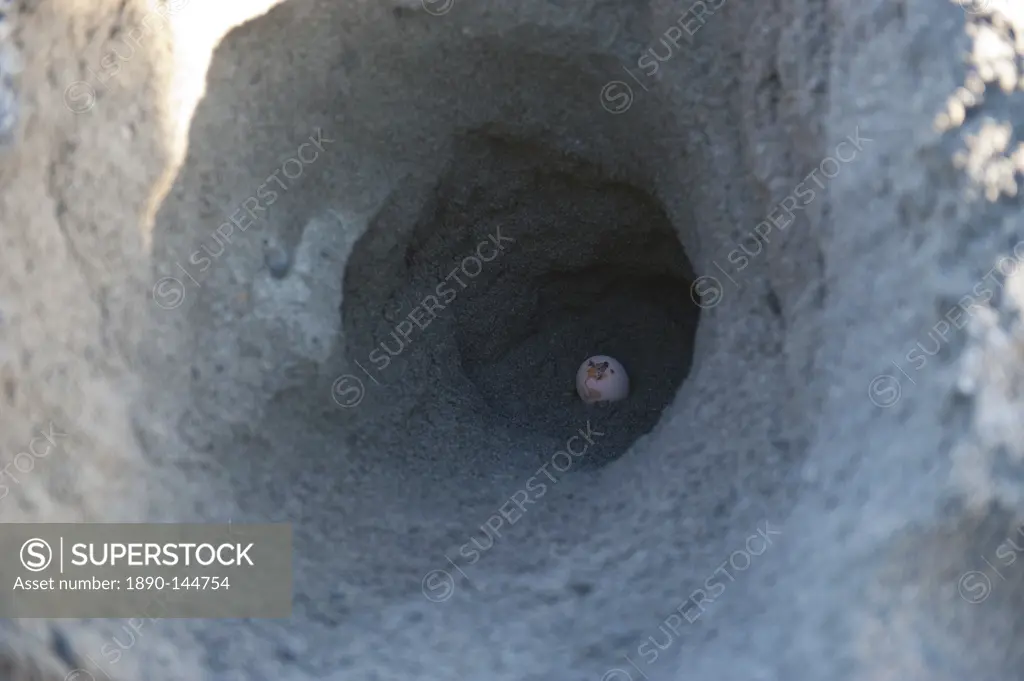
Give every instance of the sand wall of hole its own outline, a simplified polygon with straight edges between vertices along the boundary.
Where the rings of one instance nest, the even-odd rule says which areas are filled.
[[[18,9],[6,19],[25,64],[17,79],[19,128],[0,156],[3,281],[3,452],[19,452],[51,420],[68,430],[67,445],[9,488],[0,505],[3,520],[274,520],[295,526],[295,616],[290,622],[160,622],[113,667],[99,652],[122,622],[5,622],[0,629],[9,676],[62,678],[76,666],[122,678],[344,678],[675,679],[697,674],[728,678],[996,678],[1011,660],[1022,585],[1009,575],[1003,597],[972,605],[957,592],[958,578],[1011,533],[1019,505],[1013,388],[1021,363],[1013,356],[1015,287],[978,305],[986,309],[895,391],[870,392],[991,267],[1022,230],[1013,198],[985,198],[985,167],[1001,159],[999,150],[960,170],[961,132],[992,135],[983,116],[968,117],[961,131],[933,127],[965,75],[966,25],[1014,48],[1009,26],[954,5],[793,2],[767,7],[708,2],[698,31],[686,7],[656,4],[345,4],[294,0],[227,10],[184,9],[149,34],[85,110],[72,84],[92,78],[113,41],[148,17],[142,5]],[[683,329],[643,355],[676,372],[643,427],[617,431],[598,417],[559,420],[534,397],[550,380],[500,390],[521,362],[541,373],[543,350],[487,326],[560,334],[529,320],[582,314],[616,282],[603,275],[618,256],[626,286]],[[428,280],[473,245],[501,193],[528,207],[497,213],[524,221],[526,250],[496,262],[493,277],[546,257],[532,302],[478,282],[373,380],[356,363],[397,324]],[[558,472],[551,457],[583,429],[594,454]],[[1016,124],[1015,94],[977,105],[995,124]],[[556,223],[588,225],[607,213],[602,232],[566,228],[564,243],[551,236]],[[453,226],[430,220],[462,201],[469,220]],[[476,161],[481,196],[459,195]],[[352,394],[344,375],[364,381],[359,403],[341,406]],[[652,236],[653,250],[627,244],[630,229]],[[786,200],[801,202],[791,224],[777,218]],[[523,493],[531,500],[514,523],[505,515]],[[516,194],[517,162],[535,181]],[[636,312],[628,295],[610,306]]]

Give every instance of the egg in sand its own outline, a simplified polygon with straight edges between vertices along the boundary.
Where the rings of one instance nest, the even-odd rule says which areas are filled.
[[[596,355],[585,360],[578,370],[576,376],[576,389],[580,397],[585,403],[612,402],[624,399],[629,395],[629,378],[622,364],[614,358],[604,355]]]

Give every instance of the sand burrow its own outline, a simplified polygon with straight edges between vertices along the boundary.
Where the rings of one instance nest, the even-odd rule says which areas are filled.
[[[620,455],[639,434],[649,431],[689,370],[699,309],[691,298],[692,269],[675,232],[658,204],[638,189],[602,178],[598,169],[529,144],[476,136],[465,140],[405,243],[394,243],[383,256],[396,262],[381,264],[377,243],[392,238],[391,225],[374,223],[357,244],[346,267],[344,320],[349,356],[374,377],[386,381],[391,364],[411,361],[405,351],[422,342],[429,347],[416,357],[464,375],[478,401],[475,408],[505,420],[512,426],[558,437],[596,413],[615,435],[604,443],[600,457],[587,458],[587,466],[600,465]],[[610,354],[624,362],[632,377],[632,396],[627,402],[594,408],[585,406],[573,391],[575,372],[581,361],[592,354]]]

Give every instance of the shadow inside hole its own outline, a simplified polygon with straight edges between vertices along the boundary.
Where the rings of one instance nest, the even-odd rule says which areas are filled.
[[[419,365],[450,367],[448,383],[470,390],[480,420],[498,419],[508,426],[564,441],[590,422],[603,436],[576,468],[595,468],[616,459],[641,435],[651,430],[690,370],[699,310],[688,294],[694,271],[670,222],[653,197],[637,188],[605,178],[597,167],[535,145],[513,140],[471,135],[456,145],[458,153],[411,230],[378,220],[355,246],[345,279],[346,306],[357,302],[367,310],[397,310],[400,318],[439,299],[437,309],[416,315],[430,320],[428,330],[414,332],[425,340],[404,344],[392,333],[397,322],[371,318],[352,308],[344,312],[350,357],[358,358],[385,352],[425,376]],[[575,392],[575,373],[587,356],[609,354],[623,363],[631,379],[631,396],[622,402],[586,406]],[[407,235],[397,243],[387,244],[394,233]]]

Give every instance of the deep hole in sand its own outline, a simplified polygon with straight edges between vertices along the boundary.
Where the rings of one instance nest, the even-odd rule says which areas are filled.
[[[294,526],[295,618],[282,626],[309,641],[305,661],[318,677],[336,673],[350,656],[338,638],[357,642],[379,616],[440,618],[473,638],[481,611],[510,622],[504,597],[571,609],[592,631],[575,633],[574,657],[606,660],[607,651],[635,643],[669,597],[621,599],[624,582],[647,594],[682,588],[671,578],[645,586],[633,578],[649,551],[678,558],[671,570],[697,574],[720,561],[741,493],[756,500],[777,493],[772,471],[788,464],[772,450],[756,463],[765,476],[740,474],[739,452],[718,443],[732,406],[720,417],[706,411],[713,401],[750,386],[715,373],[723,366],[761,367],[778,327],[735,295],[726,317],[698,316],[689,283],[723,247],[716,233],[723,221],[739,219],[753,194],[734,191],[738,181],[704,184],[731,169],[709,164],[720,147],[703,148],[690,116],[670,130],[659,126],[654,99],[630,109],[640,118],[614,117],[597,101],[608,72],[601,63],[532,51],[528,34],[509,44],[463,36],[458,23],[422,21],[422,32],[439,31],[422,46],[382,19],[357,28],[368,70],[345,66],[334,26],[288,5],[279,10],[286,20],[253,21],[226,39],[211,69],[208,93],[193,122],[188,164],[163,209],[154,239],[171,275],[211,238],[210,232],[265,186],[279,195],[257,224],[235,239],[192,289],[182,310],[158,318],[181,326],[190,342],[175,348],[165,375],[184,376],[178,432],[200,456],[193,480],[203,481],[206,516],[243,522],[288,522]],[[606,407],[585,406],[574,392],[574,372],[587,356],[600,353],[620,359],[632,377],[632,398]],[[329,144],[285,191],[267,178],[322,126]],[[580,430],[603,433],[567,470],[556,456]],[[744,427],[757,432],[776,403],[770,381],[754,408],[743,408]],[[458,65],[479,64],[480,71],[458,81],[426,57],[460,49]],[[361,380],[366,391],[357,404],[339,405],[331,389],[341,376]],[[268,273],[264,239],[290,254],[292,267],[282,279]],[[425,579],[441,570],[457,582],[452,600],[439,606]],[[329,57],[323,79],[296,77],[292,64],[309,60],[311,75],[323,54]],[[210,645],[211,668],[225,668],[239,656]],[[237,119],[258,123],[268,131],[257,145]],[[564,644],[541,626],[538,649]],[[277,103],[250,97],[257,79]],[[509,510],[522,517],[493,529]],[[629,622],[604,617],[622,607]],[[224,484],[207,483],[215,466]],[[752,267],[743,290],[755,290]]]
[[[394,363],[431,362],[437,348],[456,353],[459,367],[482,406],[509,424],[558,437],[596,415],[611,434],[597,456],[587,457],[581,469],[599,467],[620,456],[638,436],[650,431],[690,370],[699,309],[691,298],[692,267],[667,217],[650,196],[631,186],[605,179],[598,168],[527,142],[470,134],[459,144],[457,153],[404,242],[391,243],[393,226],[386,221],[375,222],[357,244],[347,265],[344,283],[344,320],[350,358],[383,377]],[[584,405],[575,392],[574,378],[581,361],[594,354],[608,354],[622,361],[632,379],[629,399],[606,405]],[[439,338],[429,327],[445,318],[449,338]]]

